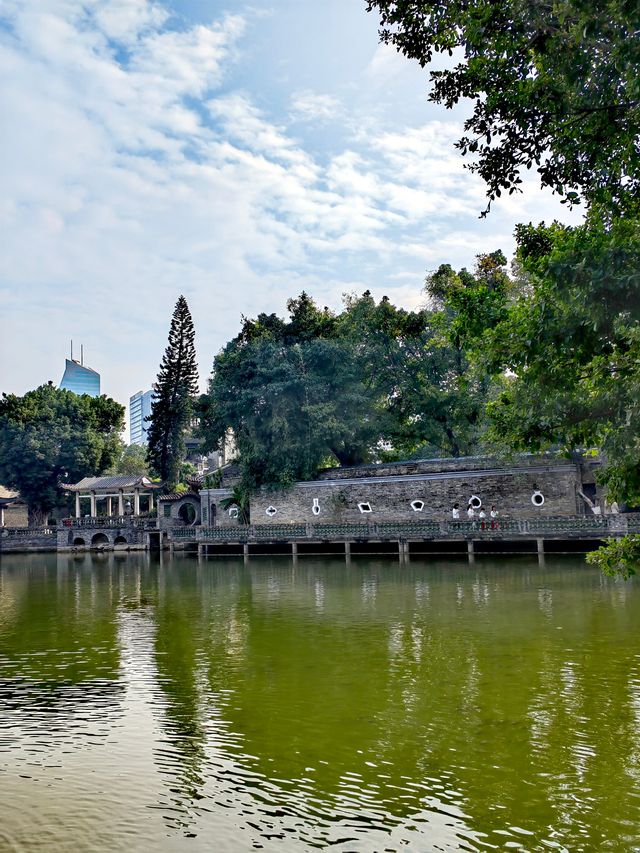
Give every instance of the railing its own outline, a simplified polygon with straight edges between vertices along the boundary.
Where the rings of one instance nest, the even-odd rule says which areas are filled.
[[[36,528],[32,527],[18,528],[12,528],[4,527],[0,529],[0,534],[3,538],[16,537],[39,537],[52,536],[56,535],[56,528],[52,527],[42,527]]]
[[[603,516],[544,517],[519,519],[512,518],[464,520],[426,520],[415,522],[338,523],[285,523],[257,525],[175,527],[169,533],[171,539],[201,541],[212,540],[238,542],[253,541],[311,539],[329,540],[406,539],[414,538],[427,539],[469,539],[523,537],[584,537],[602,538],[640,532],[640,513]]]
[[[64,527],[103,528],[130,527],[140,528],[149,526],[151,523],[155,527],[156,519],[142,516],[128,516],[112,516],[72,518],[63,519],[61,523]]]

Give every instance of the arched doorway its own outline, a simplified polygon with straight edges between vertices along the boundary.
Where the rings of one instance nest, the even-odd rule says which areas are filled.
[[[123,545],[128,545],[127,540],[125,536],[119,535],[114,539],[114,546]]]
[[[91,542],[92,546],[103,546],[109,544],[109,540],[107,535],[103,533],[97,533],[93,535]]]
[[[86,545],[84,538],[78,536],[73,538],[73,546],[78,547],[85,547]]]

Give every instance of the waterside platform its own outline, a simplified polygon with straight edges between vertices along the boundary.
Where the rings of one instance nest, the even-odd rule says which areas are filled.
[[[595,549],[607,538],[640,532],[640,513],[607,516],[543,517],[535,519],[503,519],[492,524],[490,520],[460,521],[385,522],[365,524],[307,524],[253,525],[230,527],[175,527],[167,533],[169,547],[174,550],[196,551],[200,556],[213,556],[279,554],[291,556],[341,554],[348,558],[361,554],[393,555],[404,561],[413,556],[436,554],[467,554],[472,557],[476,554],[551,553],[584,553]]]
[[[454,521],[387,522],[355,524],[283,524],[173,527],[166,531],[159,530],[154,519],[123,517],[102,517],[66,520],[57,527],[2,529],[0,533],[0,553],[58,552],[88,549],[105,550],[134,550],[165,549],[193,552],[203,556],[258,556],[262,554],[298,556],[309,555],[390,555],[404,561],[413,556],[436,554],[474,554],[553,553],[583,553],[595,549],[607,538],[640,533],[640,513],[603,516],[545,517],[522,519],[502,519],[492,524],[490,520]]]

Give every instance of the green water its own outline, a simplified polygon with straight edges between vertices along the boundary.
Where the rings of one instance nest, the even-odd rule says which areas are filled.
[[[528,557],[467,562],[419,560],[402,567],[390,560],[355,559],[351,565],[331,559],[224,561],[113,555],[8,557],[0,560],[0,850],[211,851],[338,849],[348,851],[528,850],[640,851],[640,598],[638,585],[606,580],[577,558],[556,559],[541,567]]]

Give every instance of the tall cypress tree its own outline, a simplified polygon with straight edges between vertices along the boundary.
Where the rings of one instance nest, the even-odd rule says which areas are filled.
[[[168,344],[162,360],[152,401],[152,409],[149,421],[147,459],[154,470],[172,489],[179,481],[180,467],[185,457],[184,434],[192,416],[194,398],[198,391],[198,376],[194,340],[194,328],[192,318],[185,298],[180,296],[173,311]]]

